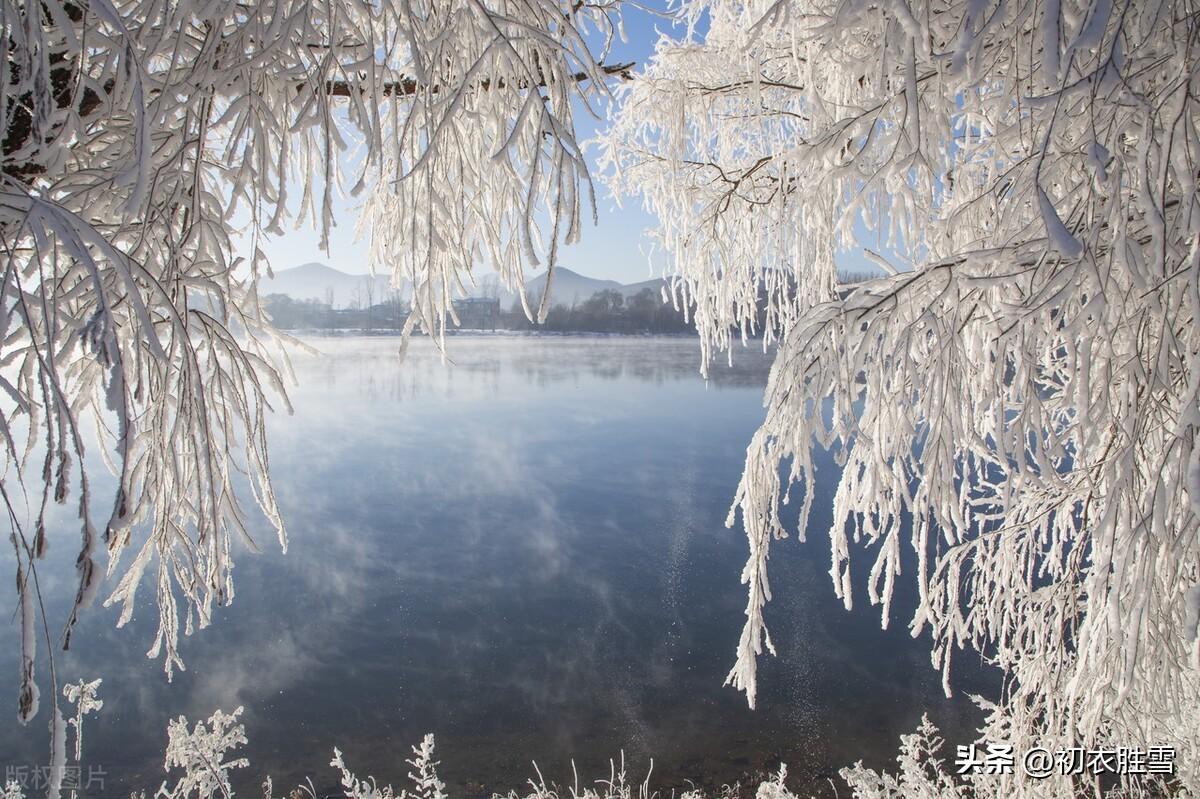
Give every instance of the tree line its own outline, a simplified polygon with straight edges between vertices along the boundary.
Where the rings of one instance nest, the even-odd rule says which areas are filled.
[[[627,297],[617,290],[603,290],[580,302],[569,304],[557,303],[548,310],[544,323],[538,324],[529,320],[517,299],[506,310],[497,299],[493,314],[460,313],[460,329],[633,334],[694,334],[694,330],[682,309],[663,301],[660,293],[650,288]],[[264,297],[264,304],[275,326],[284,330],[354,330],[366,333],[387,333],[401,330],[410,312],[408,302],[392,294],[383,302],[371,305],[356,304],[348,308],[334,308],[330,302],[313,299],[295,299],[283,294],[272,294]]]

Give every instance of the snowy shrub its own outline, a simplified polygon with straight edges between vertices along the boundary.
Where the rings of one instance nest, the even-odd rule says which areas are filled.
[[[406,762],[416,770],[408,775],[414,786],[413,792],[402,790],[399,794],[395,794],[390,786],[379,789],[373,777],[360,781],[346,766],[341,751],[335,748],[331,765],[341,772],[345,795],[351,799],[434,799],[446,799],[445,786],[437,776],[436,771],[437,762],[433,760],[434,738],[433,734],[427,734],[419,747],[413,747],[414,757]]]
[[[81,759],[82,755],[83,736],[82,731],[83,719],[86,714],[100,711],[103,707],[104,701],[97,698],[97,691],[103,679],[98,679],[88,682],[82,680],[64,686],[63,693],[68,702],[76,706],[75,716],[67,722],[75,729],[75,738],[74,757],[77,762]]]
[[[972,795],[962,783],[956,781],[945,769],[944,762],[937,757],[943,742],[927,716],[923,716],[922,721],[916,732],[902,736],[900,749],[897,759],[899,773],[878,772],[864,767],[861,762],[840,770],[839,774],[849,785],[856,799],[891,799],[895,797],[909,797],[913,799],[966,799]]]
[[[170,722],[166,768],[179,767],[185,771],[174,789],[168,789],[165,782],[155,796],[165,799],[186,799],[194,794],[196,799],[227,799],[234,794],[228,780],[228,769],[248,766],[245,758],[221,762],[228,752],[247,743],[242,724],[232,725],[242,709],[238,708],[231,716],[217,710],[206,723],[200,721],[190,733],[186,717]],[[349,769],[340,750],[336,748],[330,765],[340,773],[343,795],[349,799],[448,799],[444,783],[437,774],[438,762],[434,760],[434,734],[426,734],[420,745],[412,747],[413,757],[405,761],[413,768],[407,773],[413,788],[397,792],[390,786],[380,787],[373,777],[361,779]],[[653,799],[648,778],[636,788],[628,782],[623,755],[619,764],[611,760],[609,779],[597,780],[594,787],[580,786],[577,780],[569,790],[570,799]],[[505,795],[493,794],[493,799],[560,799],[559,791],[548,785],[538,770],[536,779],[529,780],[529,793],[523,795],[515,791]],[[311,780],[288,793],[294,799],[317,799]],[[263,784],[265,799],[274,799],[272,780],[268,776]],[[690,791],[681,795],[680,799],[704,799],[702,792]],[[786,793],[763,796],[760,790],[760,799],[790,799]],[[736,791],[727,789],[718,799],[736,799]],[[781,771],[777,785],[780,791],[785,771]]]
[[[165,799],[207,799],[218,796],[229,798],[233,793],[228,776],[231,769],[248,767],[249,761],[243,757],[225,760],[226,754],[232,750],[247,743],[243,724],[236,722],[244,708],[239,707],[230,715],[218,710],[206,722],[198,722],[189,730],[187,718],[182,716],[168,723],[168,743],[164,760],[164,769],[169,771],[175,767],[184,772],[172,788],[164,781],[156,795]]]

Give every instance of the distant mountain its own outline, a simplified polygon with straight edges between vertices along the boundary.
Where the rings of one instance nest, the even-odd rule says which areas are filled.
[[[390,276],[352,275],[318,262],[310,262],[293,268],[276,271],[274,277],[261,280],[259,286],[259,296],[264,297],[270,294],[284,294],[295,300],[305,300],[310,299],[325,302],[332,290],[333,308],[345,308],[358,303],[367,304],[367,287],[374,282],[373,302],[377,304],[383,301],[390,290]]]
[[[259,285],[259,295],[283,294],[294,300],[314,300],[325,302],[331,290],[334,308],[347,308],[358,302],[366,304],[366,286],[373,280],[370,276],[349,274],[319,262],[309,262],[296,267],[277,271],[273,278],[264,278]],[[585,276],[560,265],[555,271],[551,289],[552,305],[577,305],[584,302],[599,291],[614,290],[628,298],[648,287],[658,296],[665,281],[659,278],[630,284],[623,284],[613,280],[597,279]],[[546,280],[544,271],[526,284],[526,293],[533,307],[540,301]],[[374,303],[381,303],[390,291],[390,276],[374,276]],[[498,295],[503,307],[506,311],[517,298],[514,293],[501,290]],[[490,290],[482,288],[476,293],[495,295],[495,278],[481,280],[481,286],[492,286]]]
[[[565,267],[560,266],[555,269],[551,289],[551,305],[561,304],[568,306],[577,305],[585,301],[598,292],[606,290],[616,291],[627,297],[633,296],[645,288],[650,288],[658,295],[665,281],[661,279],[654,279],[631,284],[623,284],[613,280],[604,280],[587,277]],[[532,307],[540,301],[546,282],[546,273],[541,273],[526,284],[526,294]],[[507,309],[516,298],[516,294],[509,292],[502,292],[500,298],[503,306]]]
[[[629,297],[639,293],[643,290],[649,288],[654,292],[655,296],[661,298],[662,294],[662,288],[667,288],[669,298],[670,289],[668,280],[663,278],[656,278],[624,285],[621,290],[626,297]]]
[[[596,293],[603,290],[621,290],[623,285],[616,281],[596,279],[585,276],[564,267],[559,266],[555,268],[551,289],[552,304],[562,304],[569,305],[581,303]],[[531,306],[535,306],[541,299],[546,282],[546,273],[543,272],[526,283],[526,295],[529,299]],[[516,296],[512,293],[506,293],[500,298],[507,308]]]

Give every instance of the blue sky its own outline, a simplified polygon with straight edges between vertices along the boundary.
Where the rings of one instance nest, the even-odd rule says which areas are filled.
[[[561,265],[592,277],[635,283],[653,275],[647,256],[650,246],[642,231],[653,226],[653,218],[637,207],[618,208],[594,170],[598,224],[586,223],[581,242],[562,251]],[[369,271],[366,241],[354,241],[358,199],[340,198],[335,201],[337,227],[331,232],[329,253],[321,252],[319,233],[306,223],[300,228],[261,244],[276,271],[318,260],[348,273],[365,273]],[[661,16],[655,16],[630,4],[626,6],[624,22],[627,41],[614,43],[608,63],[636,62],[642,64],[648,58],[658,37],[656,30],[670,30],[671,22]],[[590,139],[604,124],[604,120],[594,120],[581,108],[577,120],[581,139]],[[653,0],[645,6],[665,10],[664,0]],[[594,158],[596,148],[588,148],[590,157]]]

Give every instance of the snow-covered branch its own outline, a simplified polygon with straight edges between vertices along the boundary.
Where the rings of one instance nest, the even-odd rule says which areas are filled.
[[[1200,576],[1200,232],[1196,9],[1189,3],[858,3],[785,0],[734,2],[695,0],[683,9],[694,19],[709,14],[708,34],[686,43],[663,39],[643,75],[620,89],[621,110],[602,143],[613,188],[639,198],[659,219],[658,235],[676,270],[676,290],[693,307],[708,358],[730,346],[732,332],[766,318],[765,339],[780,344],[766,396],[766,419],[751,444],[730,523],[739,515],[749,538],[747,621],[729,680],[755,701],[757,655],[770,644],[764,620],[770,543],[789,534],[780,511],[791,485],[801,492],[800,537],[810,534],[816,447],[833,449],[842,466],[829,533],[833,586],[849,609],[854,597],[849,561],[867,556],[866,596],[890,623],[897,580],[914,582],[919,600],[909,622],[913,635],[931,634],[933,661],[950,680],[951,652],[970,646],[1007,673],[1003,702],[989,717],[990,734],[1049,746],[1160,740],[1179,747],[1182,785],[1200,785],[1200,645],[1194,623]],[[887,255],[888,274],[840,292],[836,285],[836,254],[866,244]],[[1069,781],[1037,790],[1075,795]],[[1000,788],[1021,795],[1028,783]]]
[[[353,168],[352,193],[367,192],[363,220],[377,265],[413,286],[414,324],[438,332],[478,262],[487,259],[511,287],[521,288],[527,267],[553,267],[558,244],[576,238],[591,184],[574,135],[575,104],[593,102],[629,65],[604,65],[590,43],[615,33],[614,6],[542,0],[437,0],[362,2],[171,3],[51,0],[35,3],[0,0],[0,230],[4,247],[0,270],[0,443],[4,450],[3,496],[10,518],[25,634],[21,718],[37,712],[36,637],[58,644],[37,621],[37,564],[51,542],[45,521],[50,503],[72,502],[79,512],[78,585],[61,643],[108,574],[115,582],[104,601],[121,606],[121,625],[131,618],[138,589],[150,580],[161,619],[150,656],[162,656],[167,673],[182,666],[178,635],[209,624],[215,606],[231,602],[234,543],[256,548],[244,499],[251,495],[283,547],[287,539],[269,480],[265,412],[282,403],[289,367],[257,296],[258,279],[270,271],[260,245],[292,223],[311,219],[328,235],[344,168]],[[118,479],[114,496],[95,497],[88,453],[100,454]],[[245,258],[234,258],[235,234],[247,249]]]

